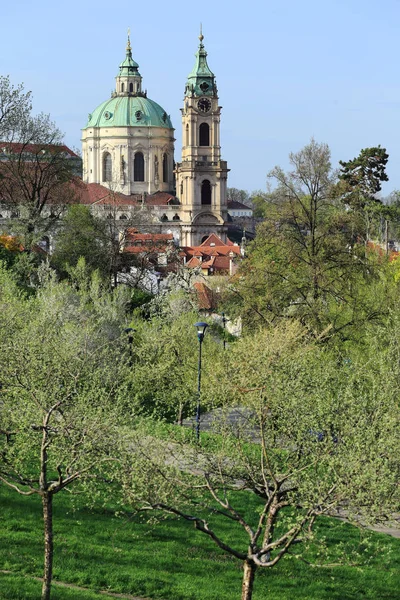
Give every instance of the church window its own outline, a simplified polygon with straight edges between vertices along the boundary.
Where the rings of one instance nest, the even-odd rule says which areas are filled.
[[[173,221],[180,221],[180,218],[178,214],[176,212],[175,215],[173,217]]]
[[[144,157],[142,152],[138,152],[135,154],[134,161],[134,181],[144,181]]]
[[[107,152],[106,151],[103,155],[103,182],[107,182],[112,181],[112,161],[111,154]]]
[[[208,146],[210,145],[209,141],[210,137],[209,132],[209,125],[206,123],[201,123],[199,129],[199,145],[202,146]]]
[[[168,182],[168,158],[166,153],[164,153],[163,156],[163,163],[162,167],[163,171],[163,182]]]
[[[204,205],[211,205],[211,185],[209,180],[204,180],[201,187],[201,204]]]
[[[186,140],[185,145],[188,146],[189,146],[189,126],[187,123],[186,128]]]
[[[161,216],[160,220],[164,222],[169,220],[168,219],[168,218],[166,214],[165,213]]]
[[[124,90],[124,83],[122,83],[121,86],[121,91],[123,94]]]
[[[133,93],[134,89],[133,87],[133,83],[130,83],[129,85],[129,89],[130,93]]]

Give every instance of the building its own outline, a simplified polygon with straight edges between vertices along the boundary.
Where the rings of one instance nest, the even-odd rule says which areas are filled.
[[[174,130],[169,116],[161,105],[147,97],[147,92],[143,90],[139,65],[133,60],[129,36],[124,60],[119,66],[115,88],[110,98],[101,104],[90,115],[82,133],[83,181],[89,186],[101,186],[114,193],[120,199],[122,194],[127,200],[121,202],[127,207],[140,204],[151,207],[153,229],[163,233],[172,233],[177,243],[184,246],[200,244],[211,232],[226,240],[227,202],[226,194],[228,167],[221,157],[220,126],[221,111],[215,78],[207,63],[207,57],[202,33],[194,67],[187,79],[182,114],[182,156],[174,170]]]
[[[199,246],[185,246],[181,248],[184,256],[184,263],[187,268],[199,268],[204,276],[221,275],[233,275],[236,270],[235,258],[242,256],[242,250],[240,246],[230,241],[229,238],[226,243],[215,234],[211,234]]]

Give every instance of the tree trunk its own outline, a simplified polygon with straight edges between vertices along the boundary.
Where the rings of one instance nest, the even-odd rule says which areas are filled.
[[[41,600],[50,600],[50,594],[52,577],[53,555],[53,532],[52,509],[53,494],[45,492],[42,497],[44,528],[44,573]]]
[[[257,566],[252,562],[247,559],[244,563],[244,569],[242,587],[242,593],[241,600],[251,600],[252,598],[254,579]]]

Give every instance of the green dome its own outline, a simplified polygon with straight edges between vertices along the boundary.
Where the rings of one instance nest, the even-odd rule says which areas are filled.
[[[173,128],[171,121],[165,110],[157,103],[143,96],[115,96],[104,102],[93,111],[89,116],[85,129],[91,127],[152,127]]]

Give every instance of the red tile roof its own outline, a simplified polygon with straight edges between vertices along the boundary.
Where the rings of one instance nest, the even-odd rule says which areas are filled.
[[[205,310],[210,310],[214,308],[216,303],[215,300],[214,295],[211,289],[201,282],[194,283],[194,287],[197,293],[199,308]]]
[[[11,142],[4,142],[0,141],[0,152],[18,154],[22,152],[31,153],[29,154],[36,155],[43,151],[43,154],[48,153],[56,154],[63,152],[74,158],[80,158],[78,155],[65,145],[47,144],[27,144]]]

